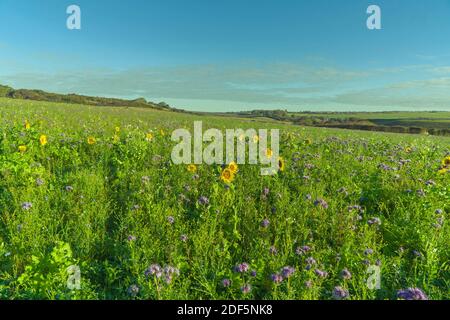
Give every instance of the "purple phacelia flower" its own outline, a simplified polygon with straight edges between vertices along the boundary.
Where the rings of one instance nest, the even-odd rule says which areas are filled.
[[[349,270],[345,268],[345,270],[344,268],[341,272],[341,276],[344,280],[348,280],[352,278],[352,275]]]
[[[435,212],[435,214],[440,215],[444,214],[443,213],[443,210],[441,209],[437,209]]]
[[[131,242],[136,241],[137,238],[135,236],[131,235],[130,234],[127,238],[128,241]]]
[[[339,286],[338,286],[334,288],[333,291],[332,295],[335,300],[343,300],[349,297],[349,291]]]
[[[251,285],[249,284],[247,284],[242,287],[241,288],[242,293],[247,294],[251,292]]]
[[[294,274],[295,270],[296,269],[290,266],[286,266],[282,268],[281,273],[284,278],[288,278]]]
[[[328,273],[326,271],[318,270],[320,269],[315,269],[314,272],[316,275],[322,278],[324,278],[328,276]]]
[[[130,286],[127,291],[130,296],[135,297],[138,295],[140,290],[138,286],[133,284],[133,285]]]
[[[207,197],[203,196],[201,196],[198,201],[199,204],[201,205],[205,205],[205,206],[209,204],[209,199]]]
[[[283,280],[283,276],[279,274],[272,274],[270,277],[271,281],[276,284],[280,284]]]
[[[319,206],[323,208],[324,209],[328,209],[329,206],[327,202],[323,199],[319,198],[320,199],[317,199],[314,203],[315,206]]]
[[[367,248],[364,252],[364,255],[369,256],[367,255],[372,255],[374,253],[373,249],[368,248],[368,250]]]
[[[257,275],[257,273],[254,269],[253,272],[252,270],[250,274],[251,276],[252,277],[256,277]]]
[[[312,257],[307,257],[309,258],[305,259],[305,261],[308,265],[312,265],[316,264],[316,260]]]
[[[229,279],[223,279],[222,282],[223,287],[224,287],[226,288],[231,286],[231,280]]]
[[[296,254],[299,255],[303,255],[309,252],[310,250],[311,252],[311,247],[310,247],[306,245],[301,247],[296,248]]]
[[[144,272],[145,276],[155,276],[158,278],[162,277],[163,271],[160,265],[158,264],[151,264],[148,269]]]
[[[397,296],[399,299],[408,300],[428,300],[428,298],[424,292],[421,289],[417,288],[407,288],[409,289],[400,290],[397,292]]]
[[[381,219],[377,217],[374,217],[368,220],[368,222],[369,225],[379,225],[377,226],[381,225]]]
[[[234,268],[236,272],[240,273],[244,273],[248,271],[250,266],[249,265],[248,263],[244,262],[238,265]]]
[[[264,219],[261,223],[261,225],[263,228],[267,228],[270,224],[270,221],[268,219]]]
[[[21,204],[22,209],[27,211],[31,209],[33,206],[31,202],[24,202],[23,204],[22,202],[22,206]]]
[[[271,246],[269,249],[269,253],[272,255],[276,255],[278,252],[275,246]]]

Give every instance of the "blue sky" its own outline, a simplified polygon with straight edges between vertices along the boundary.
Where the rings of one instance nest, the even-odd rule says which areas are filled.
[[[20,88],[36,88],[56,92],[134,98],[142,96],[152,101],[165,101],[179,108],[207,111],[232,111],[248,109],[331,110],[338,111],[429,110],[450,110],[450,0],[392,0],[386,1],[338,0],[131,0],[127,1],[87,0],[0,0],[0,83]],[[80,5],[82,14],[82,30],[66,29],[66,8],[72,4]],[[366,8],[372,4],[379,5],[382,11],[382,30],[368,30]]]

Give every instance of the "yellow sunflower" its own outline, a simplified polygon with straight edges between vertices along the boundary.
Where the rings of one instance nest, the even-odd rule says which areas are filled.
[[[444,167],[442,168],[437,172],[440,174],[446,174],[449,170],[450,169]]]
[[[283,158],[281,157],[278,158],[278,163],[279,171],[283,172],[285,169],[285,162]]]
[[[187,168],[188,172],[195,173],[197,170],[197,166],[195,164],[191,164],[187,166]]]
[[[28,130],[31,128],[31,125],[28,120],[25,120],[24,125],[25,129]]]
[[[449,167],[450,165],[450,156],[445,157],[442,161],[442,165],[445,167]]]
[[[229,184],[234,180],[234,175],[232,171],[228,168],[227,168],[223,170],[221,174],[221,180],[226,183]]]
[[[41,146],[45,146],[48,142],[47,140],[47,136],[45,135],[41,135],[39,139],[40,144]]]
[[[149,143],[150,142],[152,141],[154,136],[153,137],[153,133],[150,132],[146,134],[146,139]]]
[[[305,144],[307,145],[311,145],[312,143],[312,139],[308,138],[306,139],[305,140]]]
[[[411,153],[412,152],[412,148],[410,147],[406,147],[405,150],[406,153]]]
[[[19,152],[21,153],[25,153],[27,151],[27,147],[24,145],[22,145],[18,147]]]
[[[237,173],[238,169],[238,166],[234,161],[232,162],[228,165],[228,169],[232,172],[233,175]]]
[[[95,142],[97,142],[95,137],[90,136],[89,138],[88,136],[87,142],[89,145],[93,145],[97,143]]]

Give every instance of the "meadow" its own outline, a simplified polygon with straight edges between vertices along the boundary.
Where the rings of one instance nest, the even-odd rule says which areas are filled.
[[[146,108],[105,107],[6,99],[0,97],[0,299],[351,299],[450,299],[450,137],[369,132],[296,126],[275,122],[209,115],[200,116]],[[274,176],[261,176],[259,166],[241,165],[232,168],[232,176],[224,179],[224,171],[230,167],[174,165],[171,161],[171,131],[180,128],[192,129],[193,120],[203,120],[204,126],[214,128],[280,128],[280,171]],[[367,285],[373,274],[367,272],[378,268],[380,272],[380,288]],[[78,276],[75,270],[79,270],[80,287],[67,285]]]

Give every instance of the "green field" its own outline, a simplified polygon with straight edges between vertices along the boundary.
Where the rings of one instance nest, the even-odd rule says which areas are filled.
[[[0,299],[339,299],[398,299],[399,289],[418,288],[430,299],[450,299],[450,163],[450,137],[408,135],[307,127],[279,123],[270,119],[265,121],[218,116],[201,116],[142,108],[100,107],[0,98]],[[192,129],[194,120],[202,120],[205,128],[279,128],[281,132],[280,154],[286,165],[276,176],[261,176],[258,166],[240,165],[234,180],[227,185],[220,179],[223,168],[219,166],[198,165],[194,170],[184,165],[174,165],[171,160],[171,131],[180,128]],[[381,283],[378,290],[367,285],[369,266],[379,267]],[[76,275],[73,270],[80,270],[80,288],[68,286]],[[409,113],[403,119],[421,121],[422,115]],[[436,112],[436,120],[444,117]]]

